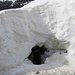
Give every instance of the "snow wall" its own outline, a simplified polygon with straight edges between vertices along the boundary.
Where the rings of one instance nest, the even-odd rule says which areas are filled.
[[[53,58],[54,60],[58,58],[59,61],[60,62],[56,61],[56,62],[54,61],[56,64],[65,60],[65,59],[67,60],[67,64],[73,65],[74,67],[75,58],[74,60],[75,54],[75,34],[74,36],[75,30],[75,4],[75,0],[56,0],[36,0],[19,9],[15,9],[7,10],[0,11],[0,68],[9,67],[13,67],[11,66],[17,65],[22,62],[23,62],[26,57],[28,56],[31,51],[31,48],[36,45],[36,44],[42,46],[40,45],[45,45],[49,50],[54,49],[65,49],[69,52],[67,54],[63,54],[64,59],[57,54],[54,54]],[[51,58],[50,58],[51,60],[53,59]],[[48,63],[49,65],[50,63],[50,62]],[[63,63],[64,65],[66,64],[64,63]],[[55,58],[56,56],[57,58]],[[48,59],[47,63],[48,61],[49,61]],[[62,60],[59,60],[60,59]]]

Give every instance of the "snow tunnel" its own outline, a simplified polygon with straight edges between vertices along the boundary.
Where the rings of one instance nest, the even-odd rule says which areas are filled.
[[[43,60],[42,56],[45,55],[45,51],[47,51],[47,49],[44,45],[40,47],[37,45],[35,46],[31,49],[31,52],[29,56],[28,55],[28,59],[32,61],[32,63],[37,65],[44,64],[45,60],[44,62],[45,58]]]
[[[55,48],[57,49],[51,48],[51,49],[46,47],[45,45],[39,46],[40,45],[35,45],[35,46],[31,48],[31,52],[27,58],[35,65],[38,65],[45,64],[46,58],[47,58],[54,54],[55,53],[59,53],[60,55],[64,53],[65,55],[68,51],[64,48]],[[62,46],[63,46],[63,45],[62,44]]]

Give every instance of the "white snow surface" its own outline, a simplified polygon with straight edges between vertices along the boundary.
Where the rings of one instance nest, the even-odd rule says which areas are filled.
[[[63,66],[64,71],[63,71],[58,75],[73,75],[69,73],[69,74],[66,72],[69,70],[65,70],[66,66],[69,66],[66,68],[73,68],[74,71],[75,63],[75,34],[74,36],[75,30],[75,0],[36,0],[34,1],[33,1],[21,8],[16,9],[4,10],[0,11],[0,75],[35,75],[35,73],[31,73],[33,71],[47,70],[51,70],[50,71],[49,73],[53,75],[55,75],[55,72],[57,73],[58,71],[59,70],[61,71]],[[27,58],[31,51],[31,48],[36,45],[36,44],[40,46],[44,45],[52,52],[50,53],[55,52],[55,53],[51,55],[51,56],[46,59],[45,64],[39,65],[33,65],[32,62],[27,59],[25,61],[25,58]],[[68,53],[66,53],[65,54],[64,49],[68,51]],[[55,69],[53,70],[50,69]],[[63,72],[65,71],[66,73]],[[31,72],[29,73],[27,72]],[[43,73],[45,73],[44,71]]]

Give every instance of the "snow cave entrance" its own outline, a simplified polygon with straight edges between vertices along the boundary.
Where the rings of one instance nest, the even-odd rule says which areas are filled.
[[[46,58],[47,58],[54,54],[55,53],[59,53],[61,55],[63,53],[67,53],[67,51],[65,47],[64,46],[67,46],[69,44],[67,43],[66,44],[65,43],[63,47],[63,45],[62,44],[63,48],[62,47],[58,48],[47,49],[49,48],[45,47],[45,45],[39,46],[40,45],[35,45],[35,46],[31,48],[31,52],[27,58],[35,65],[38,65],[45,64]]]
[[[49,52],[48,51],[47,49],[44,45],[40,47],[37,45],[35,46],[31,49],[31,52],[29,56],[28,57],[28,58],[33,64],[38,65],[46,63],[45,62],[46,57],[47,57],[45,53],[45,52]]]

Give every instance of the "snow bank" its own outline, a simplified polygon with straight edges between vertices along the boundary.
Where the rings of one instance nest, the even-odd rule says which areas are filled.
[[[4,69],[10,69],[15,68],[18,67],[18,71],[16,68],[15,70],[13,69],[14,73],[13,75],[16,75],[20,70],[21,69],[23,71],[27,71],[28,68],[28,70],[31,71],[33,67],[33,70],[35,70],[35,68],[40,70],[41,69],[49,69],[62,66],[67,64],[75,66],[74,62],[75,60],[74,58],[75,54],[75,46],[74,48],[75,42],[75,34],[74,36],[75,30],[75,25],[74,27],[75,21],[74,23],[75,17],[75,4],[74,6],[75,1],[73,0],[53,0],[36,0],[19,9],[6,10],[0,11],[0,69],[4,71],[6,70]],[[46,60],[46,64],[43,65],[43,68],[40,66],[36,68],[36,66],[34,66],[29,62],[30,63],[25,63],[29,61],[27,60],[26,62],[25,59],[30,53],[31,52],[31,48],[37,44],[38,46],[45,45],[50,51],[54,51],[55,53]],[[64,50],[67,50],[68,52],[69,53],[64,53]],[[30,65],[31,67],[31,68],[29,66],[29,68],[27,66]],[[25,65],[22,65],[23,63]],[[26,69],[25,67],[27,67],[27,69]],[[22,66],[20,67],[21,64]]]

